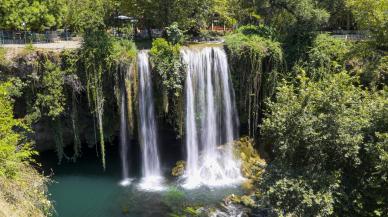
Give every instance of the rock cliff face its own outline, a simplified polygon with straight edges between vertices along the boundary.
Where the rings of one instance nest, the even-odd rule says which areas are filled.
[[[30,48],[5,48],[0,63],[1,80],[13,80],[21,93],[16,97],[15,108],[15,116],[31,123],[35,132],[30,135],[36,140],[36,149],[40,151],[54,149],[62,156],[69,157],[80,152],[80,146],[94,147],[102,138],[99,131],[100,126],[96,118],[95,92],[98,85],[103,96],[102,121],[104,141],[109,142],[117,141],[120,129],[119,104],[120,82],[130,83],[126,90],[127,107],[131,109],[128,122],[129,129],[132,140],[137,138],[137,94],[138,82],[136,66],[136,50],[131,50],[131,56],[127,52],[130,48],[126,47],[122,50],[113,54],[93,57],[93,48],[85,52],[84,48],[59,50]],[[251,65],[255,59],[248,55],[244,56],[237,52],[240,48],[233,47],[231,43],[227,41],[224,47],[227,52],[233,86],[236,93],[235,97],[241,125],[240,130],[241,134],[247,134],[254,138],[259,137],[256,124],[262,115],[263,101],[266,97],[270,97],[274,78],[268,76],[282,70],[280,64],[273,60],[268,53],[260,54],[258,58],[259,64]],[[175,139],[164,147],[164,151],[172,149],[184,149],[180,140],[184,137],[183,133],[184,93],[177,99],[168,99],[174,112],[166,114],[164,110],[165,96],[159,89],[164,80],[153,71],[154,94],[157,120],[160,130],[167,133],[164,137]],[[93,64],[101,67],[101,61],[104,62],[100,84],[94,83]],[[241,48],[250,51],[249,46]],[[63,149],[70,146],[65,153]],[[105,58],[99,62],[98,58]],[[99,71],[98,66],[94,71]],[[100,52],[105,53],[104,49]]]
[[[1,80],[12,80],[18,88],[20,92],[16,98],[15,107],[15,116],[31,123],[34,131],[31,135],[36,142],[35,146],[37,150],[41,151],[51,149],[57,149],[58,141],[58,137],[60,137],[60,142],[64,147],[75,144],[75,139],[74,132],[78,135],[80,142],[89,146],[94,146],[97,140],[95,134],[93,115],[90,111],[86,92],[85,77],[82,66],[76,62],[71,65],[69,64],[78,54],[78,50],[66,50],[61,52],[49,50],[6,49],[6,57],[0,63]],[[106,80],[106,84],[104,88],[105,99],[107,103],[105,103],[106,108],[104,114],[104,125],[107,126],[104,135],[108,141],[113,140],[117,133],[118,129],[117,105],[115,97],[115,73],[111,73]]]

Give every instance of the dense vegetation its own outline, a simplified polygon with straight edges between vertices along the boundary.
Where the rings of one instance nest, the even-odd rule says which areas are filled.
[[[282,73],[284,62],[283,52],[278,41],[271,39],[273,34],[271,30],[263,26],[259,27],[247,26],[238,29],[237,33],[230,35],[225,38],[226,47],[229,53],[229,61],[231,68],[240,116],[240,121],[247,127],[248,135],[252,138],[257,139],[259,134],[258,129],[258,123],[260,123],[262,118],[262,112],[264,105],[264,100],[274,94],[277,81],[283,76]]]
[[[172,126],[179,135],[182,135],[183,125],[183,105],[184,69],[180,57],[180,44],[173,44],[161,38],[153,40],[152,47],[150,51],[151,61],[153,68],[157,75],[155,78],[158,89],[162,90],[161,92],[157,91],[156,97],[162,100],[159,104],[160,109],[165,117],[166,121]]]
[[[286,83],[279,86],[275,102],[269,103],[266,117],[261,127],[263,143],[271,146],[273,160],[267,170],[260,185],[264,198],[268,198],[268,205],[274,208],[279,215],[284,212],[299,216],[385,216],[387,212],[387,188],[387,169],[388,131],[387,120],[388,116],[386,92],[382,91],[375,92],[362,89],[358,84],[357,80],[342,72],[337,74],[325,76],[322,80],[312,81],[303,74],[299,75],[297,85]]]
[[[52,209],[52,204],[47,198],[47,194],[46,184],[48,179],[36,171],[30,164],[34,162],[32,157],[38,153],[31,149],[31,140],[27,139],[30,132],[30,127],[22,120],[13,117],[13,97],[21,94],[19,88],[11,81],[0,83],[0,104],[1,108],[0,113],[0,190],[0,214],[3,216],[45,216],[51,213]]]
[[[12,59],[6,58],[7,50],[0,48],[0,211],[7,216],[19,211],[15,216],[48,216],[52,208],[46,194],[47,178],[35,171],[33,157],[36,153],[32,148],[34,135],[42,134],[47,140],[39,141],[38,147],[53,143],[60,163],[63,159],[74,161],[81,156],[86,146],[95,148],[105,169],[109,149],[105,144],[113,141],[117,136],[120,93],[124,88],[127,104],[129,132],[135,136],[137,99],[136,46],[133,41],[112,36],[110,29],[118,25],[116,16],[121,14],[135,17],[140,21],[134,25],[141,29],[164,29],[163,38],[153,39],[149,54],[153,72],[158,118],[174,130],[178,138],[183,137],[184,67],[179,52],[189,39],[207,36],[209,27],[214,23],[234,29],[223,37],[228,55],[241,124],[241,133],[250,137],[236,142],[243,165],[243,173],[249,180],[250,194],[234,201],[255,209],[269,210],[268,214],[276,216],[388,216],[388,124],[387,98],[388,70],[388,0],[382,0],[263,0],[201,0],[193,1],[165,0],[86,0],[78,1],[0,0],[0,29],[12,30],[26,30],[41,31],[48,29],[66,28],[83,35],[82,48],[57,53],[37,50],[29,45]],[[340,29],[359,30],[364,40],[343,40],[321,32]],[[252,144],[266,160],[267,166],[263,170],[264,164]],[[64,149],[71,144],[71,149]]]

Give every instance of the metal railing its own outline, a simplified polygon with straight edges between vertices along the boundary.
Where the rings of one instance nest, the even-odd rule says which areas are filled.
[[[318,33],[326,33],[330,35],[335,38],[340,38],[338,39],[357,41],[362,40],[366,40],[370,39],[370,35],[368,31],[352,30],[333,30],[331,31],[318,31]]]
[[[62,30],[52,31],[46,31],[43,33],[27,31],[18,31],[0,30],[0,44],[26,44],[33,43],[31,44],[42,43],[53,43],[57,41],[63,40],[65,41],[72,40],[72,38],[76,36],[71,32],[66,31]]]

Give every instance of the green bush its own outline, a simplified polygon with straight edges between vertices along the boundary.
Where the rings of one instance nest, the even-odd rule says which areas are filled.
[[[382,89],[384,86],[388,85],[388,64],[387,51],[379,50],[374,47],[374,46],[367,42],[359,42],[353,46],[348,55],[347,64],[347,70],[351,73],[349,74],[360,76],[361,82],[365,87]]]
[[[268,103],[267,114],[261,127],[262,143],[270,147],[273,159],[267,168],[260,186],[268,206],[273,207],[279,215],[314,216],[385,216],[388,212],[387,206],[388,182],[388,119],[387,94],[386,90],[374,93],[353,85],[356,81],[344,72],[327,76],[318,81],[309,80],[304,74],[298,76],[298,86],[291,84],[283,84],[278,89],[276,100]]]
[[[261,24],[257,25],[247,25],[239,27],[237,30],[238,33],[241,33],[245,35],[256,35],[269,39],[273,39],[273,40],[277,38],[276,35],[276,33],[274,29],[268,26]]]
[[[1,83],[0,84],[0,173],[0,215],[9,216],[15,215],[24,217],[31,216],[44,216],[49,215],[52,210],[52,205],[48,199],[47,190],[47,178],[38,173],[30,164],[33,162],[33,157],[38,153],[31,149],[31,145],[26,134],[30,132],[29,126],[25,124],[22,120],[14,118],[13,109],[13,105],[14,101],[12,97],[11,93],[19,93],[19,90],[15,90],[15,86],[12,82]]]
[[[180,56],[180,47],[178,44],[174,45],[161,38],[158,38],[153,41],[150,53],[150,59],[154,72],[156,72],[157,79],[154,79],[159,90],[162,91],[157,91],[155,95],[157,99],[161,99],[161,102],[157,103],[159,109],[165,116],[165,120],[174,128],[178,135],[182,135],[183,128],[182,125],[183,112],[182,103],[184,80],[184,66],[181,61]]]
[[[166,27],[166,31],[168,40],[170,42],[173,44],[178,44],[183,42],[184,36],[183,31],[179,29],[178,23],[177,22],[173,22],[169,27]]]
[[[153,40],[152,47],[150,53],[151,57],[151,61],[154,68],[153,68],[158,74],[161,77],[163,89],[172,95],[178,96],[181,94],[183,86],[183,79],[184,79],[182,71],[182,65],[180,61],[180,45],[174,45],[161,38]]]
[[[36,112],[40,115],[48,116],[52,119],[56,119],[64,112],[65,108],[64,109],[66,99],[64,93],[64,75],[60,68],[54,63],[47,59],[44,64],[42,72],[43,76],[41,77],[40,84],[40,90],[37,94],[37,97],[35,101],[34,107]]]
[[[136,46],[134,42],[129,40],[115,39],[117,40],[113,40],[111,53],[109,58],[111,62],[117,62],[115,63],[121,62],[126,63],[130,62],[136,58],[137,51]]]
[[[351,44],[342,39],[338,39],[326,34],[321,34],[316,37],[307,53],[307,58],[305,62],[301,62],[295,66],[295,70],[296,69],[301,66],[306,73],[308,77],[314,79],[319,79],[323,77],[328,73],[337,73],[341,71],[345,70],[346,60],[349,54],[351,48]]]

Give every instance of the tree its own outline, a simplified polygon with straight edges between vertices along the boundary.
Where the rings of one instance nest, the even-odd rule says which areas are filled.
[[[183,42],[183,34],[182,30],[179,29],[178,24],[179,23],[175,22],[168,27],[166,27],[167,38],[169,42],[174,43],[172,44],[177,44]]]
[[[25,27],[27,30],[42,31],[48,28],[52,28],[61,26],[64,12],[65,12],[65,5],[63,0],[45,1],[40,1],[36,0],[32,1],[24,0],[3,0],[0,5],[0,27],[7,29],[19,29],[24,30]],[[23,23],[26,23],[24,28]]]
[[[104,8],[104,0],[69,0],[67,4],[67,8],[65,16],[65,23],[64,21],[65,26],[77,32],[94,31],[105,27],[105,22],[104,22],[106,14]]]
[[[346,5],[346,0],[324,0],[318,2],[319,6],[325,9],[330,15],[329,21],[328,22],[328,26],[325,26],[325,29],[332,30],[344,29],[349,30],[354,29],[355,27],[354,19],[350,10]]]
[[[307,52],[307,58],[303,61],[299,62],[294,68],[293,72],[300,70],[304,70],[309,78],[313,80],[321,79],[323,77],[327,75],[327,73],[338,73],[344,70],[351,47],[351,44],[344,40],[332,37],[327,34],[319,34],[315,39],[312,44],[311,48]]]
[[[372,0],[346,0],[346,4],[352,11],[354,15],[356,21],[358,25],[361,29],[370,31],[375,40],[378,47],[388,48],[388,21],[387,23],[388,17],[388,0],[378,0],[380,1]]]
[[[178,22],[180,26],[183,30],[187,31],[192,34],[197,34],[201,28],[207,27],[212,15],[212,9],[213,1],[206,0],[188,1],[179,1],[177,0],[173,2],[172,7],[173,9],[171,13],[171,21]]]
[[[198,32],[201,27],[206,27],[212,13],[213,0],[180,1],[178,0],[149,0],[145,1],[139,0],[131,0],[129,1],[122,1],[122,12],[134,17],[138,17],[140,22],[139,24],[149,30],[152,28],[163,28],[168,26],[175,22],[179,23],[179,28],[185,31]]]
[[[344,73],[339,73],[322,78],[318,81],[310,81],[302,74],[299,78],[299,87],[291,84],[285,84],[279,87],[277,96],[275,101],[268,104],[267,115],[262,125],[262,142],[271,147],[273,158],[260,184],[261,189],[267,205],[274,208],[275,212],[281,215],[312,216],[386,216],[388,212],[388,200],[387,196],[388,174],[388,103],[386,90],[381,92],[373,93],[354,85],[355,79]]]
[[[270,6],[274,12],[269,17],[271,25],[272,25],[278,30],[280,35],[282,36],[288,56],[288,62],[291,63],[303,56],[314,39],[317,31],[328,21],[329,15],[326,10],[318,6],[315,0],[269,0]]]

